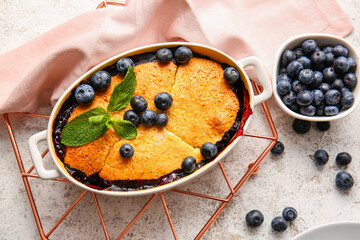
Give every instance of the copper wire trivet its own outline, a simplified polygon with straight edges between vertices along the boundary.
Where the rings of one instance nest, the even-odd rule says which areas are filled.
[[[250,176],[259,172],[259,165],[272,148],[276,142],[278,137],[276,129],[270,113],[266,103],[262,103],[262,107],[268,123],[272,136],[244,133],[242,137],[260,138],[258,139],[270,140],[270,142],[264,150],[255,161],[249,164],[248,169],[234,187],[231,184],[228,176],[221,162],[217,163],[229,188],[229,195],[225,198],[221,198],[214,196],[176,189],[170,191],[181,194],[186,194],[191,196],[214,200],[222,203],[215,209],[213,214],[195,237],[196,240],[201,238],[220,215]],[[73,209],[89,191],[83,191],[79,197],[73,203],[47,233],[45,233],[34,199],[28,178],[39,178],[38,174],[33,174],[34,166],[32,165],[29,169],[25,170],[24,166],[15,137],[9,118],[9,115],[21,115],[25,117],[49,118],[49,116],[31,113],[5,113],[3,116],[12,146],[29,201],[38,231],[41,239],[49,239],[50,236],[63,221]],[[164,193],[153,194],[142,208],[116,239],[122,239],[128,231],[134,224],[154,200],[155,198],[159,196],[163,205],[174,239],[178,239],[172,219],[170,215],[164,195]],[[110,239],[96,194],[91,192],[88,193],[93,197],[102,228],[104,232],[105,239]],[[102,8],[111,5],[123,6],[125,1],[104,1],[96,8]],[[67,179],[59,178],[51,181],[56,181],[69,182]],[[261,92],[260,88],[257,84],[253,84],[257,92]],[[44,157],[48,152],[48,148],[43,152],[42,157]]]

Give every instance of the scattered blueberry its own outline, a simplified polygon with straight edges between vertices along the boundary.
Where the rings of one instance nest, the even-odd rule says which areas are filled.
[[[292,126],[292,127],[295,132],[299,134],[303,134],[307,133],[310,129],[311,125],[311,122],[303,120],[298,119],[294,119]]]
[[[282,80],[278,82],[276,88],[277,86],[277,91],[279,94],[280,95],[285,95],[289,93],[290,93],[291,88],[291,84],[290,82],[285,80]]]
[[[111,82],[111,76],[107,71],[101,70],[96,72],[91,76],[91,77],[89,81],[90,85],[96,90],[104,90],[108,88]]]
[[[354,101],[354,96],[352,92],[348,91],[344,91],[341,95],[341,99],[340,101],[341,105],[345,108],[349,108],[353,105]]]
[[[283,153],[284,149],[284,146],[282,142],[278,141],[277,141],[274,146],[271,150],[271,153],[275,155],[279,155]]]
[[[312,83],[315,79],[314,78],[314,72],[310,69],[305,69],[301,70],[298,76],[298,81],[299,79],[300,83],[308,85]]]
[[[304,68],[303,64],[296,60],[295,60],[291,62],[287,65],[287,73],[292,77],[296,77],[303,68],[304,70]]]
[[[345,74],[345,75],[343,79],[344,84],[347,88],[352,89],[357,85],[357,78],[355,74],[353,73],[349,73]]]
[[[135,96],[131,98],[130,104],[134,111],[138,112],[138,113],[142,112],[146,110],[148,105],[147,101],[142,96],[138,95]]]
[[[158,94],[157,94],[154,99],[155,106],[160,110],[167,110],[171,107],[173,100],[172,96],[168,93],[166,92],[162,92]]]
[[[324,95],[322,91],[318,89],[314,89],[316,90],[312,90],[313,100],[312,104],[315,106],[317,106],[321,104],[321,103],[324,99]]]
[[[138,125],[140,121],[140,117],[135,111],[131,110],[127,110],[124,114],[123,119],[126,120],[130,121],[132,123],[136,126],[138,126]]]
[[[160,63],[168,63],[173,57],[173,55],[170,49],[166,48],[162,48],[158,50],[157,49],[156,56],[157,58]]]
[[[306,70],[307,69],[311,68],[312,64],[310,59],[309,58],[305,56],[302,56],[300,57],[296,60],[303,64],[303,66]]]
[[[312,93],[308,90],[304,90],[300,91],[297,95],[296,100],[297,104],[299,104],[301,106],[306,106],[312,103],[314,97],[313,97]]]
[[[86,105],[90,103],[94,100],[95,96],[95,92],[93,87],[91,85],[87,84],[81,84],[76,88],[75,93],[74,95],[77,102],[81,104]]]
[[[321,83],[319,86],[319,88],[324,94],[331,89],[331,85],[327,83]]]
[[[287,229],[288,225],[287,221],[282,217],[278,216],[280,217],[276,217],[272,220],[271,224],[271,228],[272,227],[274,231],[279,232],[283,232]]]
[[[203,144],[200,149],[201,154],[206,160],[214,158],[217,155],[218,151],[216,145],[210,142],[207,142]]]
[[[315,152],[313,157],[315,161],[316,161],[318,165],[324,165],[328,162],[329,158],[328,153],[324,150],[321,149],[316,151]]]
[[[233,67],[227,67],[224,71],[224,77],[227,83],[232,84],[236,83],[240,77],[240,75],[238,71]]]
[[[319,66],[324,64],[326,60],[326,56],[324,52],[322,51],[317,51],[312,54],[310,59],[311,59],[312,64]]]
[[[117,70],[123,75],[125,75],[126,74],[129,67],[134,67],[134,62],[129,58],[121,58],[121,60],[120,58],[116,64]]]
[[[341,56],[337,58],[336,58],[334,62],[334,68],[336,72],[341,73],[346,73],[349,69],[350,65],[349,67],[348,59],[346,57],[342,56]]]
[[[324,132],[330,129],[330,122],[328,121],[324,121],[326,122],[316,122],[317,129],[323,132]]]
[[[338,188],[342,190],[348,190],[352,188],[354,184],[354,182],[353,178],[349,173],[345,171],[342,171],[337,174],[335,179],[335,183]]]
[[[291,85],[291,89],[294,93],[298,94],[300,91],[305,90],[306,90],[306,86],[305,85],[300,83],[299,80],[294,80],[296,81],[293,81]]]
[[[309,116],[314,116],[316,112],[316,108],[312,105],[309,105],[305,106],[301,106],[300,108],[300,112],[302,115]]]
[[[316,41],[312,39],[307,39],[309,40],[305,40],[302,44],[302,48],[304,53],[309,55],[313,53],[313,51],[314,53],[317,47]]]
[[[197,168],[196,159],[194,157],[190,156],[189,156],[185,158],[184,159],[182,162],[181,167],[184,172],[189,174],[190,173],[194,172]]]
[[[332,84],[331,83],[331,88],[334,89],[339,90],[339,91],[344,87],[344,83],[343,83],[342,79],[337,78],[337,80],[336,78]]]
[[[355,60],[351,57],[348,58],[349,67],[348,72],[354,72],[356,68],[356,64]]]
[[[325,68],[322,73],[323,73],[323,77],[324,81],[328,83],[332,83],[337,77],[337,75],[335,71],[332,67],[327,67],[329,68]]]
[[[258,210],[252,210],[246,214],[246,222],[249,227],[258,227],[263,223],[264,219],[264,217],[262,213]]]
[[[296,94],[292,91],[290,91],[290,93],[286,95],[282,98],[282,100],[285,104],[286,105],[291,105],[295,102],[296,98]]]
[[[351,162],[352,158],[350,154],[346,152],[342,152],[338,154],[337,153],[336,160],[337,165],[344,166],[348,165]]]
[[[336,58],[337,57],[342,56],[347,57],[348,53],[348,49],[342,46],[342,45],[338,45],[334,47],[333,52]]]
[[[134,150],[133,146],[132,146],[129,144],[123,144],[120,148],[120,155],[125,158],[131,158],[134,154]]]
[[[156,120],[156,125],[159,127],[165,127],[167,125],[168,121],[168,117],[165,113],[161,113],[157,115]]]
[[[334,116],[338,114],[339,112],[339,108],[336,106],[327,106],[324,108],[324,112],[326,116]]]
[[[282,214],[283,218],[287,221],[294,221],[297,217],[297,213],[296,209],[295,209],[292,207],[286,207],[285,209],[284,207]]]
[[[294,51],[289,50],[285,50],[283,54],[282,53],[281,62],[283,66],[284,66],[288,64],[292,61],[296,60],[296,55]]]
[[[337,90],[335,89],[331,89],[325,93],[324,96],[324,100],[327,105],[335,105],[339,103],[341,97],[341,93]]]
[[[174,54],[175,60],[180,64],[184,64],[188,63],[191,58],[193,55],[192,51],[188,47],[182,46],[181,46],[177,48]]]
[[[141,122],[143,125],[148,127],[153,126],[156,120],[157,115],[156,114],[153,110],[145,110],[141,116]]]

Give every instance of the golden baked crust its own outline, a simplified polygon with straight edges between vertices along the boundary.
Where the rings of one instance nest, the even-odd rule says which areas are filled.
[[[176,75],[175,83],[172,89],[171,94],[174,100],[172,106],[168,111],[169,121],[166,128],[194,147],[201,147],[202,143],[209,142],[215,143],[221,139],[225,132],[231,128],[235,121],[239,108],[239,102],[234,92],[230,89],[230,85],[226,83],[223,74],[223,70],[220,64],[211,60],[199,58],[192,58],[187,64],[179,66]]]
[[[178,137],[164,128],[152,127],[148,128],[141,125],[138,128],[138,136],[134,139],[130,140],[122,139],[112,147],[105,163],[99,175],[106,180],[114,180],[121,179],[125,180],[146,179],[156,179],[177,169],[181,168],[181,164],[183,159],[188,156],[194,156],[199,163],[203,158],[200,153],[200,150],[191,146],[183,141]],[[119,150],[121,146],[126,143],[130,144],[135,148],[134,156],[128,159],[121,157]]]

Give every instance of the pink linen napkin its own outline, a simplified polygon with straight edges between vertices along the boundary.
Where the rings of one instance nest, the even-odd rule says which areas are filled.
[[[253,55],[258,57],[270,71],[274,54],[282,42],[293,35],[304,33],[319,32],[334,34],[343,37],[350,33],[353,27],[335,0],[219,0],[132,0],[127,3],[126,7],[120,7],[95,10],[76,17],[67,22],[19,47],[0,56],[0,113],[11,112],[34,112],[40,105],[49,103],[54,104],[66,88],[80,76],[95,65],[116,54],[135,47],[153,43],[171,41],[184,41],[200,43],[212,46],[221,50],[237,59]]]

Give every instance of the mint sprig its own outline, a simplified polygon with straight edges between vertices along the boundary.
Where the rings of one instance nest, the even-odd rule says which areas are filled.
[[[67,146],[80,146],[92,142],[107,132],[108,128],[114,128],[116,134],[122,138],[127,139],[134,139],[137,135],[137,131],[136,126],[129,121],[112,118],[109,116],[112,112],[120,110],[126,107],[129,103],[134,93],[136,85],[136,78],[135,73],[132,67],[129,68],[125,77],[118,85],[116,85],[111,95],[107,111],[101,107],[93,108],[79,115],[66,124],[61,135],[61,143]]]

